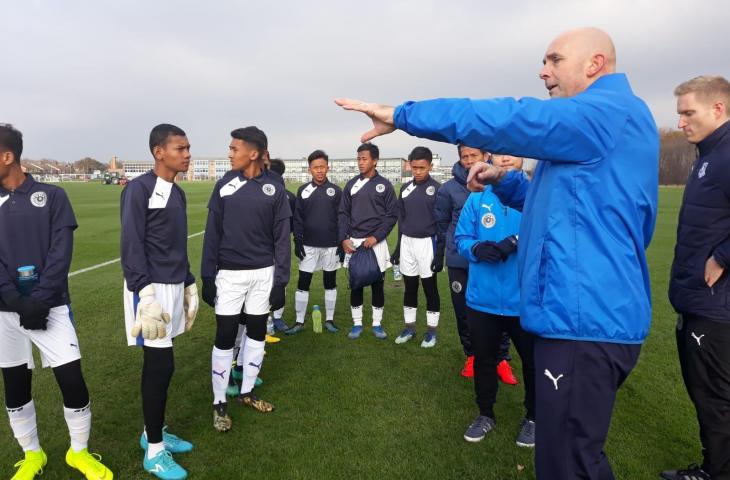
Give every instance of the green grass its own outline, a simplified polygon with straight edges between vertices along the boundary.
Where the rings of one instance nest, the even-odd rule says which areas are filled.
[[[350,321],[345,274],[340,270],[336,321],[341,327],[340,335],[306,332],[269,347],[261,375],[265,382],[256,392],[276,405],[276,411],[266,415],[232,405],[233,431],[221,435],[212,429],[210,362],[215,323],[212,309],[202,304],[194,330],[175,342],[176,371],[170,391],[167,420],[173,432],[196,443],[194,452],[176,457],[194,478],[333,478],[534,479],[532,452],[515,446],[514,440],[523,411],[521,387],[501,387],[496,408],[498,427],[484,442],[470,445],[461,438],[476,413],[472,382],[458,376],[463,360],[449,297],[446,274],[438,276],[443,305],[439,341],[436,349],[421,349],[417,340],[398,347],[392,341],[402,326],[402,287],[387,276],[384,327],[391,337],[386,341],[377,341],[367,329],[357,342],[345,338]],[[681,189],[662,188],[656,233],[649,254],[654,298],[654,323],[638,364],[619,394],[607,448],[617,479],[655,478],[660,469],[685,465],[699,458],[698,433],[694,414],[681,381],[674,341],[674,317],[666,296]],[[101,453],[117,479],[152,478],[141,470],[142,453],[137,444],[142,425],[139,388],[141,357],[139,349],[126,347],[121,296],[122,276],[119,263],[70,278],[70,287],[83,357],[82,364],[91,394],[94,417],[90,448]],[[94,184],[63,184],[73,203],[78,222],[72,271],[119,257],[119,187]],[[50,458],[43,479],[80,479],[62,462],[68,441],[59,392],[50,370],[37,369],[34,374],[34,397],[37,404],[40,440]],[[188,196],[189,233],[202,231],[211,183],[183,184]],[[0,476],[9,477],[21,454],[6,421],[0,422]],[[199,270],[202,235],[188,241],[194,274]],[[320,274],[315,275],[309,304],[324,304]],[[293,322],[293,288],[289,289],[285,320]],[[365,325],[370,323],[369,299],[366,293]],[[425,311],[417,317],[422,334]],[[290,285],[296,285],[295,265]]]

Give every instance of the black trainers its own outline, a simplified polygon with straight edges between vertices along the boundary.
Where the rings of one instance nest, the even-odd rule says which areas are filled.
[[[692,464],[686,468],[688,469],[680,470],[663,471],[660,475],[664,480],[711,480],[711,476],[699,466],[695,464]]]
[[[522,422],[520,431],[516,439],[516,445],[521,447],[532,448],[535,446],[535,422],[526,418]]]

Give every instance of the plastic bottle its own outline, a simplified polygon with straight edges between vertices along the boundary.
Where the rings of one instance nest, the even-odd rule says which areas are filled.
[[[270,314],[267,319],[267,335],[274,335],[275,331],[273,322],[273,318]]]
[[[398,281],[402,280],[402,275],[400,271],[399,265],[393,265],[393,279],[394,281]]]
[[[313,331],[316,333],[322,333],[322,318],[320,309],[319,305],[313,305],[312,315]]]
[[[39,278],[37,273],[35,273],[35,266],[31,265],[29,266],[22,266],[17,268],[18,276],[18,291],[23,295],[29,295],[30,293],[37,284]]]

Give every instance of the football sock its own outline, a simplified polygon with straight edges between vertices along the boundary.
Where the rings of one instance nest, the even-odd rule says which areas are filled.
[[[37,433],[36,411],[33,400],[20,407],[14,408],[7,408],[10,425],[14,435],[19,444],[24,451],[35,451],[40,449],[39,439]]]
[[[304,324],[305,318],[309,297],[309,292],[305,291],[297,290],[295,293],[295,301],[296,319],[296,323]]]
[[[212,370],[211,375],[214,400],[212,404],[226,403],[226,390],[228,383],[233,357],[233,349],[221,350],[214,346],[212,352]]]
[[[377,307],[373,306],[372,309],[372,323],[373,327],[380,326],[382,321],[384,309],[383,307]]]
[[[326,317],[326,321],[333,321],[337,297],[337,292],[336,288],[332,289],[325,290],[324,295],[325,301]]]
[[[64,407],[64,417],[69,431],[71,442],[71,447],[76,453],[87,448],[90,434],[92,414],[89,403],[86,406],[80,409],[73,409]]]
[[[243,378],[241,382],[241,393],[244,394],[250,393],[254,386],[256,379],[259,374],[263,361],[265,349],[265,341],[260,341],[247,338],[243,353]]]
[[[362,305],[355,307],[351,307],[352,318],[354,326],[362,326],[363,312],[363,305]]]

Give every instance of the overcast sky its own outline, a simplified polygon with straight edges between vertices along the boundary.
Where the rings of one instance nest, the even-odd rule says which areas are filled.
[[[353,156],[361,134],[371,127],[364,116],[336,108],[332,99],[343,96],[390,104],[435,97],[548,96],[538,73],[546,46],[560,31],[580,26],[598,26],[611,34],[617,46],[618,70],[627,73],[636,93],[647,101],[660,128],[676,126],[674,85],[699,74],[720,74],[730,78],[730,1],[650,1],[646,0],[460,1],[249,1],[35,1],[2,2],[0,121],[14,123],[25,135],[24,157],[73,161],[88,155],[106,163],[113,154],[123,159],[148,159],[147,138],[152,125],[171,122],[186,130],[194,156],[226,156],[232,128],[256,124],[268,134],[271,156],[297,159],[320,147],[334,157]],[[376,140],[383,156],[406,156],[412,147],[423,143],[449,160],[456,160],[453,147],[396,134]]]

